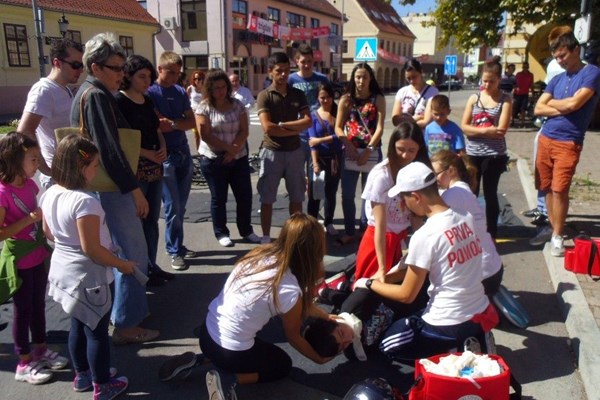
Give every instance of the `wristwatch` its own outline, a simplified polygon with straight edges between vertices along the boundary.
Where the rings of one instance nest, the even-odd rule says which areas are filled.
[[[174,121],[171,123],[171,127],[173,130],[177,130],[177,125],[176,121]]]
[[[375,279],[367,279],[365,283],[365,287],[369,290],[371,291],[372,289],[371,287],[374,280]]]
[[[375,151],[376,149],[376,147],[371,145],[369,145],[368,144],[367,149],[371,151]]]
[[[283,122],[280,121],[278,124],[279,127],[283,127]]]

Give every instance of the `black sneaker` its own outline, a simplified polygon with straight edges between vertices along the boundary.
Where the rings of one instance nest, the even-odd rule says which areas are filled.
[[[181,271],[187,270],[189,267],[185,259],[180,255],[173,255],[171,259],[171,266],[174,270]]]
[[[176,275],[172,273],[166,271],[157,266],[153,266],[151,270],[151,276],[155,275],[160,278],[167,281],[174,279]]]
[[[534,216],[532,220],[530,221],[531,223],[532,224],[539,227],[543,226],[547,226],[549,223],[548,217],[547,216],[540,213],[538,215]]]
[[[169,381],[178,376],[184,378],[188,376],[192,369],[198,362],[197,356],[192,352],[187,352],[180,355],[172,357],[165,361],[160,368],[159,373],[159,379],[162,381]]]
[[[522,215],[528,218],[533,218],[537,215],[541,214],[537,207],[526,211],[522,211]]]

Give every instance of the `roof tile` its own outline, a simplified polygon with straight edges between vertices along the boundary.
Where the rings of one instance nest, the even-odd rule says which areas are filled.
[[[150,24],[158,24],[158,21],[153,17],[135,0],[38,0],[38,7],[48,10],[75,14],[119,20]],[[5,4],[28,7],[30,8],[32,3],[31,0],[0,0],[0,4]]]

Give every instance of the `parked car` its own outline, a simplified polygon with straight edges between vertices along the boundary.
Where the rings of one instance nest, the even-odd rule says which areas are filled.
[[[339,99],[344,92],[345,94],[345,90],[348,83],[347,81],[339,81],[337,82],[332,82],[332,86],[334,93],[334,99]]]
[[[450,87],[450,90],[458,90],[462,89],[462,82],[454,80],[449,80],[451,81],[446,81],[442,83],[437,88],[441,91],[447,91]]]

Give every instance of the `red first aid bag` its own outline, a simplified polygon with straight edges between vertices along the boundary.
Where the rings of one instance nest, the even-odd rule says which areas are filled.
[[[510,397],[509,393],[511,384],[515,390],[515,398],[520,398],[521,394],[521,389],[519,384],[511,378],[510,370],[504,360],[499,356],[490,354],[489,357],[495,360],[500,364],[502,371],[499,375],[474,379],[470,380],[465,378],[444,376],[427,372],[417,359],[415,362],[415,384],[409,394],[409,400],[459,400],[463,399],[476,400],[508,400]],[[440,358],[449,354],[442,354],[427,358],[433,362],[438,363]]]
[[[591,238],[587,236],[579,236],[574,239],[575,247],[565,251],[564,264],[565,269],[574,272],[574,273],[585,274],[592,276],[600,276],[600,238]]]

